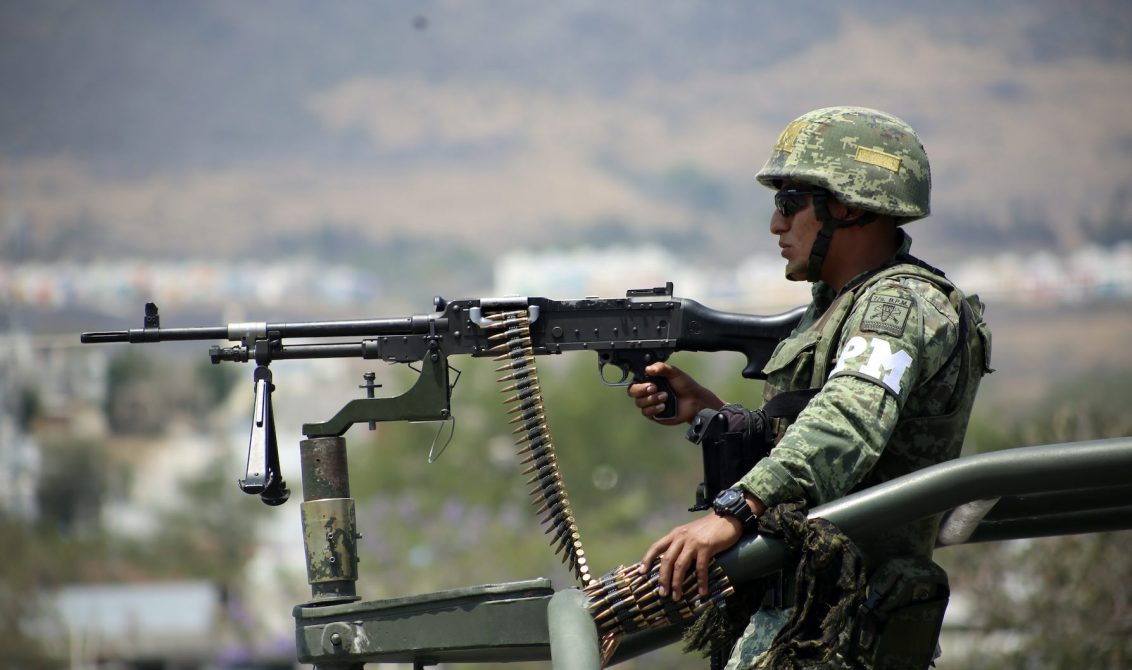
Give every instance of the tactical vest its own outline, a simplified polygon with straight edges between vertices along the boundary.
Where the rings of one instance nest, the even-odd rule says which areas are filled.
[[[852,491],[860,490],[959,455],[978,383],[984,373],[990,372],[990,332],[983,318],[983,305],[977,296],[966,297],[937,269],[908,255],[901,255],[894,264],[882,268],[849,286],[820,314],[812,307],[793,334],[779,345],[763,370],[767,377],[764,393],[764,409],[771,418],[775,444],[779,441],[805,405],[825,384],[841,347],[842,331],[857,300],[879,282],[889,279],[913,278],[932,283],[944,294],[959,317],[957,344],[945,362],[928,379],[920,381],[910,394],[893,433],[876,465]],[[896,553],[930,555],[938,518],[916,523],[922,527],[911,533],[916,540],[897,542],[897,546],[869,547],[885,554]],[[945,383],[950,378],[955,382],[943,407],[928,411],[917,398],[934,384]],[[940,436],[927,450],[921,447],[925,435]]]

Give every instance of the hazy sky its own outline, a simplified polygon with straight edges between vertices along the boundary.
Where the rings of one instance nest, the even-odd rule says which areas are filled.
[[[782,126],[806,110],[837,103],[885,108],[917,126],[934,164],[934,216],[917,237],[965,249],[989,229],[1034,233],[1039,244],[1074,247],[1091,234],[1080,223],[1116,219],[1127,235],[1132,157],[1132,6],[1125,2],[797,2],[787,6],[748,2],[338,2],[0,1],[0,223],[0,235],[20,230],[24,255],[238,255],[264,242],[301,247],[344,237],[363,247],[397,236],[432,239],[480,250],[610,239],[656,239],[671,248],[712,249],[729,258],[772,245],[765,231],[770,195],[751,181]]]

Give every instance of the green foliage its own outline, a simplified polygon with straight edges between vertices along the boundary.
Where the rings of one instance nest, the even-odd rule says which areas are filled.
[[[106,412],[111,429],[117,434],[153,436],[161,434],[173,418],[179,416],[199,423],[226,398],[243,371],[233,366],[214,365],[204,359],[193,357],[190,361],[166,357],[158,363],[149,355],[135,346],[121,351],[111,359],[107,372]]]
[[[38,491],[39,523],[19,531],[29,544],[28,552],[54,554],[50,547],[70,545],[82,549],[67,549],[56,559],[41,566],[52,578],[75,581],[172,577],[206,578],[221,583],[235,581],[254,548],[257,529],[268,508],[240,492],[232,479],[240,464],[229,458],[218,458],[175,487],[164,481],[152,484],[168,489],[167,497],[157,515],[156,532],[150,537],[127,537],[114,534],[114,520],[102,518],[103,506],[115,493],[116,484],[126,479],[126,466],[115,462],[104,442],[58,441],[44,444],[43,473]]]
[[[28,386],[24,386],[19,389],[15,414],[20,430],[26,432],[31,428],[31,424],[34,418],[40,413],[42,402],[39,394],[37,390]]]
[[[1030,420],[1020,422],[1014,432],[1015,444],[1037,444],[1075,441],[1132,435],[1132,414],[1127,411],[1128,400],[1132,395],[1132,385],[1126,371],[1097,371],[1081,377],[1062,383],[1052,395],[1039,404]]]
[[[153,576],[188,578],[203,578],[229,588],[240,579],[244,567],[257,547],[257,532],[268,511],[266,506],[239,491],[233,481],[232,473],[239,471],[234,459],[217,458],[196,475],[183,482],[179,491],[171,492],[171,505],[159,514],[158,528],[154,536],[136,547],[135,560]]]
[[[1010,428],[1001,425],[999,414],[994,409],[980,408],[976,402],[976,410],[973,414],[966,433],[964,447],[964,453],[986,453],[1017,445],[1010,440],[1014,439]]]
[[[40,600],[43,588],[51,586],[60,575],[59,564],[75,554],[65,551],[70,548],[55,535],[41,533],[26,524],[0,516],[0,537],[4,538],[6,549],[0,569],[0,655],[6,667],[36,670],[61,667],[61,663],[52,660],[43,642],[30,633],[31,624],[47,614]]]
[[[45,443],[42,448],[43,470],[37,487],[37,499],[43,523],[63,533],[88,532],[96,530],[100,521],[99,514],[107,493],[111,475],[104,444],[84,441],[64,440]]]
[[[121,351],[111,359],[107,369],[106,380],[107,386],[105,411],[111,427],[115,432],[126,433],[157,433],[161,424],[150,418],[150,405],[146,400],[149,381],[155,374],[153,361],[144,353],[134,346]]]
[[[1132,551],[1132,530],[956,547],[939,554],[951,575],[953,588],[977,594],[973,625],[1015,637],[1017,644],[1004,650],[981,649],[978,653],[980,665],[942,665],[946,668],[970,667],[1017,668],[1125,668],[1132,660],[1132,561],[1126,559]],[[1126,372],[1097,372],[1063,385],[1016,425],[990,430],[984,426],[976,432],[993,437],[986,442],[1014,446],[1058,443],[1132,435],[1132,416],[1127,411],[1127,399],[1132,396],[1132,385]]]
[[[216,365],[205,359],[201,359],[195,364],[193,377],[195,381],[193,385],[201,390],[202,410],[212,410],[223,402],[241,377],[240,371],[236,366],[224,365]]]

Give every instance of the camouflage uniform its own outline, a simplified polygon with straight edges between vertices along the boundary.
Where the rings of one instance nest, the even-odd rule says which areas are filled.
[[[967,298],[938,272],[909,256],[910,238],[903,234],[901,248],[891,263],[852,279],[837,295],[820,280],[813,286],[813,300],[797,329],[780,344],[766,366],[765,402],[782,392],[821,388],[795,420],[777,419],[775,448],[738,483],[769,506],[800,498],[812,507],[958,456],[980,378],[989,368],[989,337],[978,298]],[[858,146],[862,135],[838,133],[837,119],[873,111],[842,108],[813,112],[788,126],[758,179],[777,186],[785,177],[822,186],[847,203],[899,218],[900,223],[927,215],[927,163],[921,147],[902,156],[891,141],[880,149]],[[858,544],[872,567],[893,556],[931,556],[939,517],[917,521]],[[738,642],[727,668],[750,668],[786,620],[790,609],[762,608]],[[847,156],[865,156],[868,172],[843,165],[830,170],[830,144]],[[894,189],[875,185],[911,165],[915,167]],[[880,115],[879,133],[890,132],[889,117]],[[823,141],[827,146],[808,156],[803,153]]]

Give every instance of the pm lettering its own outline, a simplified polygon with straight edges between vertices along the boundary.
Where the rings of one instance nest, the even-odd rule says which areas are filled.
[[[869,355],[866,361],[858,366],[855,371],[880,382],[899,396],[901,388],[901,381],[905,372],[913,361],[912,357],[903,350],[893,351],[888,341],[877,338],[867,340],[860,336],[854,336],[846,343],[832,372],[830,377],[848,369],[851,361],[856,364],[854,360],[869,351]]]

